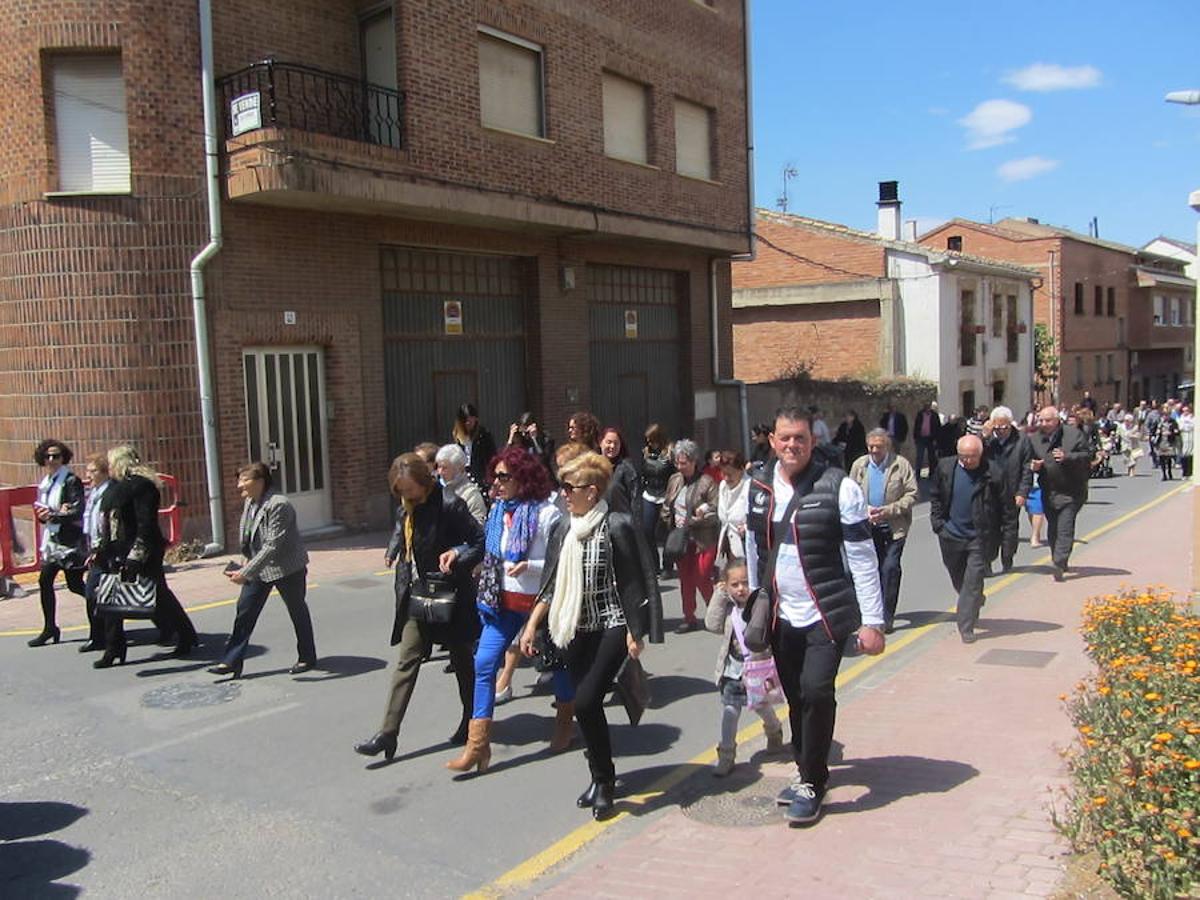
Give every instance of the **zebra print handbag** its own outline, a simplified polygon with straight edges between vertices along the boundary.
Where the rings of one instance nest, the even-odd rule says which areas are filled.
[[[127,618],[150,618],[155,614],[156,604],[157,584],[155,580],[144,575],[140,575],[133,581],[124,581],[119,574],[102,574],[97,588],[96,601],[96,609],[98,613]]]

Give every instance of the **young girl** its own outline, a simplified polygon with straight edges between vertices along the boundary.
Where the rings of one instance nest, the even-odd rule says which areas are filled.
[[[734,558],[727,563],[723,575],[706,610],[705,625],[708,630],[724,636],[718,654],[715,676],[722,706],[721,735],[714,775],[720,777],[728,775],[734,767],[738,726],[742,709],[748,705],[747,690],[743,680],[745,660],[770,658],[769,651],[752,655],[744,645],[744,622],[742,612],[750,596],[747,565],[744,559]],[[777,753],[783,748],[782,726],[769,702],[763,702],[753,708],[762,720],[767,740],[767,753]]]

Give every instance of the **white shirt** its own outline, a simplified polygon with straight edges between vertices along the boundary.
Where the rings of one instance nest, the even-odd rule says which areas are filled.
[[[502,590],[512,592],[526,594],[537,594],[539,590],[550,531],[561,515],[555,504],[549,501],[543,501],[538,512],[538,527],[525,559],[527,566],[521,574],[515,577],[507,574],[507,568],[511,563],[504,562],[505,573],[502,582]],[[510,527],[506,525],[501,538],[501,552],[507,548]]]
[[[775,580],[778,590],[778,614],[794,627],[803,628],[821,621],[821,614],[816,605],[795,544],[786,542],[780,546],[775,568]],[[854,585],[864,625],[881,626],[883,622],[883,606],[877,559],[873,541],[869,536],[865,541],[842,540],[843,561]],[[857,524],[867,520],[867,504],[861,488],[847,476],[842,480],[839,492],[840,519],[843,526]],[[773,512],[775,521],[781,521],[794,493],[793,485],[777,464],[775,468],[773,483],[774,497]],[[753,532],[748,530],[745,537],[750,589],[758,589],[758,550]]]
[[[830,431],[823,419],[813,419],[812,433],[814,438],[818,444],[830,444],[832,440]]]

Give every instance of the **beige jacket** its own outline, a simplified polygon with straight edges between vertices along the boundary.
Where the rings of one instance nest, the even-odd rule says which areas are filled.
[[[733,634],[732,615],[738,614],[736,605],[727,592],[723,584],[717,586],[711,599],[707,605],[705,615],[705,626],[708,631],[724,636],[718,651],[716,666],[714,673],[714,680],[719,683],[724,673]],[[751,653],[748,658],[760,659],[771,657],[770,650],[759,653]]]
[[[887,466],[885,474],[885,502],[884,507],[887,524],[891,527],[894,539],[904,538],[912,523],[912,509],[917,499],[918,491],[916,477],[911,465],[903,456],[893,453]],[[865,497],[869,497],[868,472],[869,455],[863,455],[852,464],[849,475],[861,488]]]
[[[716,546],[720,526],[718,514],[719,498],[719,485],[711,476],[704,474],[687,486],[682,474],[676,471],[670,477],[660,514],[670,530],[674,527],[674,502],[681,490],[686,490],[685,500],[688,523],[687,528],[688,535],[701,551]],[[705,510],[699,520],[695,519],[697,512],[702,506]]]

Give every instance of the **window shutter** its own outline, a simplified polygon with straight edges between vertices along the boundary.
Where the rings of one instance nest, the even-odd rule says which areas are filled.
[[[607,72],[603,76],[604,149],[607,156],[648,164],[647,127],[647,92],[644,85]]]
[[[711,179],[713,175],[711,157],[711,114],[709,109],[698,104],[677,98],[675,103],[676,171],[681,174],[707,179]]]
[[[53,78],[59,187],[63,191],[100,192],[129,192],[131,187],[125,96],[119,55],[97,56],[61,56],[53,61]]]
[[[543,136],[542,117],[541,63],[540,52],[506,40],[481,33],[479,37],[479,63],[481,119],[483,125],[536,136]]]

